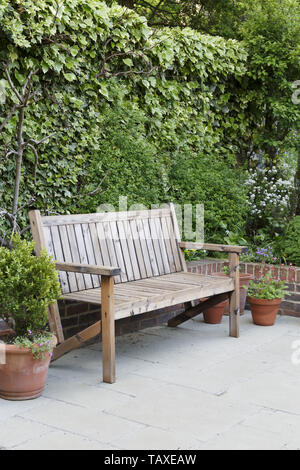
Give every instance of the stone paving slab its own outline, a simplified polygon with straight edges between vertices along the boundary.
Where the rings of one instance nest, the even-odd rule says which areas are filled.
[[[300,357],[295,348],[296,343],[300,340],[300,319],[289,317],[279,317],[275,327],[265,328],[253,325],[249,311],[241,318],[241,338],[228,338],[228,318],[224,318],[221,325],[205,325],[201,316],[176,329],[157,327],[117,338],[117,383],[112,385],[101,383],[101,344],[97,341],[58,360],[50,368],[47,386],[42,397],[37,400],[17,403],[0,400],[0,449],[50,449],[125,450],[144,449],[148,450],[197,449],[300,449],[300,363],[291,360]]]

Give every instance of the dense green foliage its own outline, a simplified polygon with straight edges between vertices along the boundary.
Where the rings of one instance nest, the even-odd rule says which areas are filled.
[[[30,332],[36,333],[44,330],[47,324],[48,318],[48,306],[53,303],[60,297],[61,293],[58,278],[58,274],[51,258],[43,251],[39,259],[33,254],[34,244],[23,240],[23,242],[16,234],[13,244],[14,246],[12,251],[0,246],[0,314],[1,318],[11,325],[18,336],[30,336]]]
[[[9,69],[16,85],[20,90],[30,70],[37,69],[35,76],[36,99],[26,110],[26,133],[29,138],[38,140],[53,132],[58,133],[41,146],[36,184],[34,184],[34,154],[28,149],[24,161],[20,206],[35,197],[34,206],[44,211],[71,212],[94,210],[101,203],[114,203],[120,194],[127,195],[130,202],[150,204],[160,202],[176,201],[207,204],[208,214],[207,235],[218,241],[224,236],[227,222],[232,228],[243,224],[243,215],[239,207],[243,202],[242,180],[233,175],[242,134],[246,133],[247,121],[245,114],[248,104],[242,85],[247,58],[246,51],[238,42],[205,36],[188,29],[163,29],[153,33],[141,17],[118,6],[110,8],[98,1],[73,0],[56,10],[54,1],[34,2],[4,1],[0,8],[1,44],[1,61],[10,62]],[[0,205],[11,206],[15,163],[14,157],[0,160]],[[16,140],[17,115],[15,113],[0,136],[1,153]],[[7,94],[6,102],[2,107],[3,116],[9,111],[15,99],[4,77]],[[102,192],[88,196],[107,173]],[[25,226],[27,208],[22,213],[21,226]],[[229,200],[232,206],[226,209]]]
[[[206,241],[277,243],[276,254],[282,251],[283,227],[299,205],[296,195],[289,190],[287,206],[279,208],[275,196],[271,192],[265,212],[262,198],[250,199],[253,192],[245,169],[255,172],[257,167],[270,168],[264,187],[277,187],[279,195],[281,181],[291,181],[294,176],[292,168],[299,154],[298,130],[300,107],[292,103],[293,84],[299,77],[299,3],[294,0],[276,0],[244,2],[202,1],[185,0],[180,2],[120,0],[122,4],[136,9],[137,13],[111,2],[72,0],[62,3],[51,0],[3,0],[0,6],[0,63],[7,63],[14,84],[20,92],[30,72],[34,70],[34,97],[25,111],[24,138],[38,140],[55,133],[38,147],[38,161],[33,149],[27,147],[24,154],[19,206],[27,205],[17,213],[20,231],[27,226],[27,212],[30,207],[57,213],[95,211],[100,204],[118,204],[119,195],[128,196],[129,205],[140,203],[148,205],[172,201],[180,203],[205,204]],[[8,150],[17,150],[18,111],[15,111],[0,134],[0,207],[11,213],[13,198],[16,158]],[[0,99],[0,125],[17,101],[5,74],[0,67],[0,92],[4,87],[6,100]],[[5,238],[10,230],[11,219],[7,214],[0,219],[0,237]],[[273,168],[283,169],[288,159],[289,172],[279,170],[274,177]],[[146,15],[150,25],[160,26],[153,30],[140,14]]]
[[[292,219],[286,231],[283,244],[285,256],[290,262],[297,266],[300,266],[300,215]]]
[[[298,162],[298,171],[295,176],[295,193],[293,198],[291,212],[286,214],[285,223],[292,212],[300,213],[300,149],[299,132],[300,108],[291,99],[292,95],[299,96],[299,84],[300,70],[299,66],[300,50],[300,5],[298,0],[216,0],[185,0],[169,2],[164,0],[120,0],[120,3],[134,9],[147,17],[149,22],[153,24],[184,27],[188,25],[199,31],[242,41],[249,52],[249,59],[246,83],[248,95],[251,99],[251,113],[253,118],[249,133],[244,135],[244,143],[238,156],[239,160],[252,168],[257,165],[257,154],[267,166],[277,165],[279,160],[286,160],[286,151],[292,151]],[[253,239],[253,233],[263,225],[267,232],[272,232],[270,221],[266,215],[264,223],[256,218],[251,218],[248,233]]]

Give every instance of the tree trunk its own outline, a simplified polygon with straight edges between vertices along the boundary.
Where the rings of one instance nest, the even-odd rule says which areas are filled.
[[[13,218],[13,232],[16,231],[18,207],[19,205],[19,198],[21,179],[22,166],[23,156],[23,127],[25,112],[25,107],[23,106],[19,112],[18,129],[17,133],[18,137],[18,153],[16,161],[15,187],[14,188],[13,211],[12,210]]]

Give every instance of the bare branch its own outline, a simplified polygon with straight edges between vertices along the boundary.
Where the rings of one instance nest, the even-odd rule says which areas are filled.
[[[23,103],[22,97],[21,96],[13,83],[13,82],[10,75],[8,68],[8,64],[3,63],[3,66],[5,74],[8,80],[10,86],[16,96],[20,102],[21,103]]]
[[[13,214],[10,213],[6,210],[2,208],[0,208],[0,217],[5,217],[9,220],[12,225],[13,225],[14,221],[14,217]]]
[[[9,113],[0,126],[0,132],[2,132],[2,131],[10,119],[17,110],[20,109],[21,106],[19,105],[14,105],[10,112]]]
[[[131,70],[113,73],[111,73],[105,70],[103,74],[105,76],[109,77],[109,78],[121,76],[123,75],[124,76],[131,74],[136,75],[148,75],[152,73],[154,71],[158,69],[158,66],[154,66],[147,70],[139,71]]]
[[[25,208],[32,204],[35,200],[35,199],[33,196],[32,198],[20,207],[18,208],[17,213],[18,213],[24,209]]]
[[[27,103],[33,99],[31,98],[34,98],[41,89],[41,86],[38,86],[34,91],[34,92],[29,94],[28,98]],[[39,101],[38,99],[37,103]]]
[[[31,82],[32,85],[32,81],[31,80],[33,75],[34,75],[38,72],[37,68],[36,70],[30,72],[28,76],[22,89],[22,96],[24,96],[25,95],[28,84]]]
[[[53,133],[49,135],[38,141],[34,140],[35,139],[30,139],[26,142],[24,142],[23,147],[24,148],[26,148],[26,146],[31,145],[32,147],[32,144],[38,147],[39,146],[46,141],[52,137],[57,134],[57,132],[53,132]]]
[[[25,228],[20,231],[20,236],[22,236],[26,231],[30,230],[31,226],[29,225],[28,224]]]
[[[74,197],[77,199],[82,197],[91,196],[96,194],[99,193],[99,192],[101,188],[103,183],[107,177],[108,175],[108,173],[106,173],[99,183],[96,189],[88,193],[81,193]],[[101,193],[102,193],[105,191],[103,190]]]
[[[6,161],[10,155],[13,154],[18,155],[18,154],[15,150],[11,150],[11,151],[5,153],[4,158]]]
[[[39,161],[39,156],[37,150],[33,145],[29,144],[28,143],[28,148],[29,146],[32,150],[35,156],[34,173],[34,184],[36,184],[37,170],[38,165]]]

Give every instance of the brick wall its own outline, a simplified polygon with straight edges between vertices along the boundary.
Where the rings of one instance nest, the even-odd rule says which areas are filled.
[[[100,308],[94,305],[70,301],[60,301],[59,305],[63,327],[66,338],[71,336],[86,328],[100,319]],[[120,335],[136,331],[165,323],[172,317],[183,311],[183,305],[179,305],[175,307],[162,309],[155,312],[148,312],[144,314],[133,317],[123,319],[116,322],[116,334]],[[300,317],[300,266],[294,270],[286,266],[276,266],[273,270],[274,275],[286,282],[288,289],[285,299],[282,303],[280,309],[280,315],[286,315]],[[208,275],[221,271],[225,261],[212,259],[208,260],[195,261],[188,263],[188,271]],[[241,273],[248,273],[256,277],[262,266],[254,263],[241,263]],[[0,319],[0,333],[5,327]]]
[[[62,324],[65,336],[66,339],[86,328],[99,320],[101,316],[101,307],[86,303],[67,301],[60,301],[59,306]],[[179,306],[165,308],[153,312],[149,312],[136,316],[117,320],[116,325],[116,334],[117,336],[137,331],[165,323],[172,317],[184,311],[183,305],[177,305]]]
[[[265,265],[272,271],[272,275],[278,279],[285,281],[288,288],[286,292],[285,298],[281,304],[279,311],[281,315],[295,316],[300,318],[300,267],[292,268],[283,265],[279,266]],[[246,273],[252,274],[256,279],[258,276],[258,274],[261,269],[261,265],[253,263],[241,263],[241,272]]]

